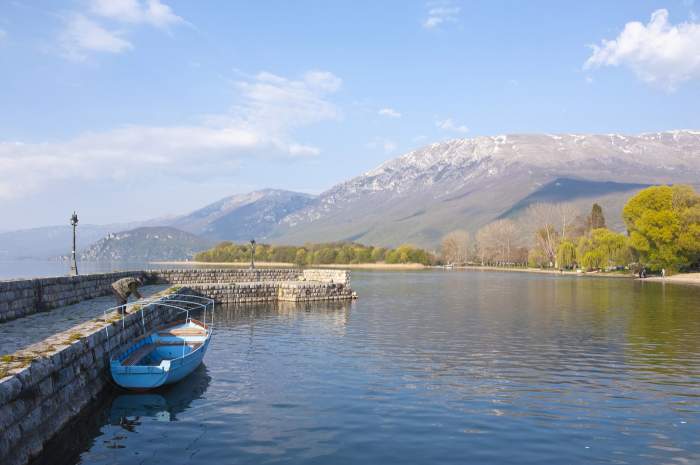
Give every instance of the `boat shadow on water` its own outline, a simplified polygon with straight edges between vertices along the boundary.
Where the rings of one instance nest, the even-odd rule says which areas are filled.
[[[131,433],[137,432],[142,423],[147,420],[162,421],[178,421],[178,416],[190,408],[193,401],[203,398],[212,380],[205,364],[200,364],[189,376],[177,383],[145,392],[139,393],[115,387],[106,389],[93,403],[67,425],[47,444],[39,457],[32,461],[30,465],[58,465],[79,463],[81,454],[90,449],[98,438],[104,436],[106,427],[118,426]],[[118,441],[109,441],[108,448],[122,448]]]
[[[209,385],[211,379],[207,372],[206,367],[203,363],[190,375],[181,381],[168,386],[141,393],[130,391],[124,391],[112,399],[109,411],[109,424],[118,425],[130,431],[134,431],[136,426],[140,425],[142,418],[152,418],[158,421],[177,421],[177,415],[187,410],[193,401],[202,397]]]

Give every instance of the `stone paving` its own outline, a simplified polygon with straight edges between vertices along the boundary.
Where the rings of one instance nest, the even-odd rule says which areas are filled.
[[[91,319],[102,315],[105,310],[115,305],[114,297],[111,295],[87,300],[76,304],[54,309],[48,312],[42,312],[0,324],[0,355],[13,353],[25,347]],[[139,290],[143,296],[147,297],[167,289],[169,284],[144,286]]]

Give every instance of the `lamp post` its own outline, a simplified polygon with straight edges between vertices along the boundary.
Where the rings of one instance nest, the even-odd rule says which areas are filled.
[[[256,242],[253,238],[250,242],[251,246],[251,263],[250,268],[252,269],[256,268],[255,267],[254,261],[255,251]]]
[[[76,257],[76,228],[78,224],[78,217],[75,211],[74,212],[70,219],[70,223],[73,229],[73,244],[72,249],[71,268],[70,272],[72,276],[78,276],[78,271]]]

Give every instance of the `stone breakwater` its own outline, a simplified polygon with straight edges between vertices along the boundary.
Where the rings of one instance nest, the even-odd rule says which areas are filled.
[[[136,272],[120,272],[116,273],[91,274],[74,277],[60,277],[20,280],[0,281],[0,323],[29,315],[35,313],[61,307],[104,295],[109,294],[111,284],[118,279],[129,276],[134,276],[143,274]]]
[[[145,278],[147,282],[183,285],[216,283],[289,282],[305,281],[349,285],[350,273],[344,270],[260,269],[177,269],[175,270],[158,270],[123,272],[83,275],[72,277],[62,277],[22,280],[0,281],[0,323],[43,311],[47,311],[111,293],[111,284],[118,279],[129,276]]]
[[[353,298],[353,292],[349,287],[342,284],[314,282],[264,282],[219,284],[215,283],[190,285],[189,288],[204,296],[214,299],[217,303],[230,304],[264,302],[298,302],[343,300]]]
[[[114,313],[83,323],[5,358],[0,363],[0,452],[0,463],[7,465],[22,465],[40,453],[45,443],[76,415],[110,382],[108,369],[110,355],[118,351],[133,338],[176,317],[177,312],[165,307],[156,307],[143,312],[136,311],[122,319]]]

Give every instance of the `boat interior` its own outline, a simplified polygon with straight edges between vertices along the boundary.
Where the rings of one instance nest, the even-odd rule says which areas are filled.
[[[134,345],[116,359],[124,366],[157,366],[164,360],[170,360],[185,356],[201,347],[208,335],[208,328],[200,321],[192,319],[181,321],[159,328],[135,341]]]

